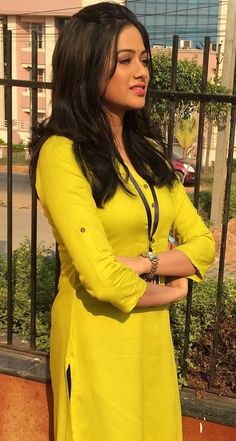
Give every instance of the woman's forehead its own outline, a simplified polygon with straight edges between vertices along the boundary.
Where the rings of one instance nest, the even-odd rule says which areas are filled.
[[[117,43],[117,52],[126,51],[141,52],[146,51],[145,48],[143,38],[139,30],[133,25],[126,25],[120,32],[118,36]]]

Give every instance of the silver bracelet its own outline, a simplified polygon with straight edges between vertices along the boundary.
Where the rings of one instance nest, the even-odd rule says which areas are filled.
[[[150,251],[142,253],[141,252],[141,256],[149,259],[151,263],[151,268],[150,272],[146,275],[147,279],[147,280],[151,280],[155,277],[159,261],[159,257],[152,252]]]

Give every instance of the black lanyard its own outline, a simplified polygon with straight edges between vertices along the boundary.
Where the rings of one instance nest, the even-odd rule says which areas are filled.
[[[159,206],[156,194],[153,185],[149,184],[150,189],[153,197],[154,205],[154,215],[153,226],[152,223],[152,216],[150,208],[146,198],[141,188],[129,170],[129,177],[136,189],[142,201],[146,211],[148,223],[148,231],[149,247],[149,251],[152,251],[152,243],[153,237],[157,229],[158,224],[159,220]]]

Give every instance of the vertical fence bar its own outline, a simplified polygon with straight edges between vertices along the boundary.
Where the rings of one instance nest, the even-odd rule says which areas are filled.
[[[199,120],[198,137],[197,157],[196,166],[196,182],[194,190],[194,204],[196,208],[198,207],[199,197],[200,181],[200,177],[202,162],[202,157],[203,141],[204,131],[205,109],[205,102],[200,102]],[[193,286],[193,282],[191,279],[189,282],[187,301],[186,308],[186,314],[185,329],[183,350],[182,363],[182,367],[183,375],[187,374],[186,373],[187,367],[187,359],[189,347],[189,340],[191,321],[192,295]],[[210,37],[205,37],[204,51],[203,62],[202,79],[201,84],[201,93],[206,93],[207,87],[208,69],[209,59],[210,41]]]
[[[182,358],[182,364],[181,362],[183,376],[185,376],[187,368],[187,359],[189,347],[189,339],[191,322],[191,318],[192,298],[192,294],[193,284],[192,280],[188,280],[188,292],[186,306],[185,330],[184,335],[183,353]]]
[[[55,264],[55,297],[57,294],[58,289],[58,285],[60,274],[60,260],[58,248],[58,244],[56,242],[56,247]]]
[[[174,128],[175,120],[175,110],[176,106],[175,101],[170,101],[169,104],[169,113],[168,134],[168,151],[167,149],[168,158],[171,158],[173,153]],[[177,72],[178,51],[179,41],[179,36],[174,34],[173,39],[172,57],[171,76],[171,82],[170,89],[171,87],[171,92],[176,92]]]
[[[7,271],[8,269],[7,278],[8,301],[7,314],[8,321],[7,328],[7,344],[12,346],[13,330],[13,267],[12,244],[12,197],[12,86],[6,86],[6,96],[7,130]],[[6,59],[7,63],[6,68],[6,78],[11,80],[12,76],[12,32],[8,30],[6,32]]]
[[[37,276],[37,198],[36,193],[34,188],[32,188],[31,203],[32,210],[31,219],[31,335],[30,346],[31,350],[35,350],[36,344],[36,298]],[[37,50],[38,43],[37,32],[33,30],[32,35],[32,80],[37,82],[38,74],[38,48]],[[38,105],[37,98],[37,87],[33,87],[31,91],[32,111],[31,119],[32,127],[32,135],[34,135],[34,129],[37,124]]]
[[[217,290],[216,295],[216,308],[214,324],[213,346],[212,351],[210,371],[209,382],[210,389],[214,384],[216,372],[217,358],[217,350],[219,338],[220,325],[221,311],[221,307],[223,292],[224,267],[227,236],[228,221],[229,217],[230,201],[231,186],[232,176],[233,162],[234,146],[235,135],[236,117],[236,105],[234,104],[231,109],[230,132],[229,141],[229,145],[227,163],[227,169],[225,189],[225,193],[223,215],[222,232],[221,241],[220,256],[218,278]],[[235,59],[234,79],[233,90],[233,95],[236,95],[236,57]]]
[[[204,130],[205,114],[205,110],[206,102],[200,102],[199,118],[198,139],[197,153],[196,164],[196,182],[194,192],[194,204],[197,209],[198,207],[199,198],[200,182],[200,177],[202,165],[202,156],[203,146]],[[210,37],[205,37],[203,61],[202,79],[201,86],[201,93],[206,94],[207,89],[208,69],[209,61],[210,41]]]

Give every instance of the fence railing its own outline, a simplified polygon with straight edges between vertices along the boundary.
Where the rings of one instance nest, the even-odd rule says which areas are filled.
[[[174,36],[173,40],[171,81],[170,90],[166,91],[152,90],[153,99],[163,98],[169,101],[168,148],[168,154],[171,158],[173,149],[176,103],[183,99],[200,102],[199,112],[198,139],[196,161],[196,178],[194,192],[194,204],[198,208],[201,177],[204,132],[205,112],[206,102],[214,101],[221,103],[231,103],[231,109],[230,130],[227,165],[227,175],[225,181],[225,194],[218,276],[215,313],[214,332],[211,355],[211,372],[209,380],[209,391],[214,385],[218,351],[217,353],[219,335],[223,288],[227,231],[229,215],[230,197],[236,118],[236,73],[234,77],[233,95],[213,95],[207,93],[207,81],[210,40],[207,36],[205,40],[201,88],[200,94],[176,91],[177,77],[178,37]],[[13,170],[12,157],[12,129],[13,125],[12,98],[12,87],[28,87],[31,91],[31,117],[32,127],[36,126],[38,113],[37,104],[38,88],[51,89],[51,83],[37,81],[37,35],[33,31],[32,38],[32,79],[29,81],[12,78],[12,55],[11,32],[7,31],[5,39],[6,51],[6,67],[5,78],[0,79],[0,83],[5,89],[7,132],[7,282],[7,343],[0,346],[14,349],[13,338],[14,300],[13,282],[14,278],[13,271],[13,244],[12,240],[13,232],[12,214],[13,210],[12,187]],[[30,296],[31,302],[30,346],[29,351],[35,353],[36,347],[37,289],[37,198],[33,189],[31,200],[31,288]],[[186,362],[188,354],[191,317],[192,293],[192,285],[191,283],[187,301],[184,341],[182,360],[182,370],[186,371]],[[55,280],[57,285],[59,270],[59,260],[56,252],[57,260]]]

